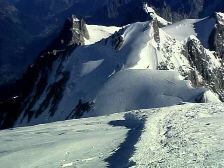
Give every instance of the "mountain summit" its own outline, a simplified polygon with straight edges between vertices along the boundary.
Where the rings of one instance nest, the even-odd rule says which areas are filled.
[[[106,115],[108,114],[130,110],[144,109],[176,105],[185,102],[219,102],[223,99],[222,58],[215,54],[220,51],[213,52],[208,49],[210,45],[209,40],[216,36],[214,31],[218,25],[222,26],[220,19],[221,13],[204,19],[194,20],[185,20],[171,25],[152,12],[150,21],[134,23],[120,28],[88,25],[82,20],[78,19],[74,16],[66,20],[64,26],[56,39],[45,49],[31,66],[23,79],[24,85],[24,89],[18,97],[1,104],[1,114],[2,128],[6,128],[14,126],[20,126],[31,125],[75,118]],[[209,36],[205,33],[198,33],[194,27],[206,26],[208,27]],[[197,37],[192,35],[188,37],[186,31],[196,31]],[[12,109],[9,106],[10,102],[18,105]],[[172,31],[176,32],[177,37],[173,35]],[[149,6],[147,11],[153,11]],[[164,28],[159,28],[162,23]],[[182,36],[187,38],[177,38]],[[209,89],[202,88],[203,86]]]

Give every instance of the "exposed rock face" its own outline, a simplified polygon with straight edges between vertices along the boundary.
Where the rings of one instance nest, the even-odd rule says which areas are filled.
[[[78,20],[76,17],[72,16],[72,18],[66,20],[63,28],[56,39],[46,48],[46,50],[42,51],[39,56],[34,63],[34,64],[29,67],[28,72],[24,75],[23,80],[23,89],[20,94],[20,96],[14,99],[9,100],[0,104],[0,112],[1,128],[7,128],[12,127],[15,121],[22,111],[24,111],[24,115],[21,121],[28,116],[28,123],[33,116],[38,117],[42,113],[45,108],[50,108],[50,115],[52,116],[57,108],[57,104],[62,97],[64,89],[69,78],[70,73],[62,73],[60,68],[63,61],[77,46],[84,44],[84,38],[89,38],[88,31],[85,24],[84,20]],[[53,64],[57,59],[59,65],[57,70],[57,74],[58,78],[52,85],[48,86],[47,83],[50,72],[51,74]],[[48,91],[45,99],[39,107],[35,112],[31,110],[36,102],[46,89]],[[12,109],[7,106],[11,103],[14,104],[13,109]]]
[[[48,48],[50,47],[50,49],[59,50],[65,49],[66,47],[78,44],[83,45],[84,43],[84,38],[89,38],[88,30],[87,29],[84,20],[79,20],[73,15],[72,14],[72,18],[66,20],[63,28],[60,33],[58,38],[54,40],[53,44],[51,44]]]
[[[160,39],[159,28],[159,24],[156,18],[153,23],[154,34],[154,38],[157,43],[160,43]]]
[[[212,32],[210,35],[208,42],[210,46],[210,50],[206,49],[202,44],[199,39],[193,36],[189,37],[184,45],[180,44],[176,41],[168,36],[166,38],[167,42],[161,42],[159,33],[161,32],[156,30],[158,29],[154,21],[154,39],[158,45],[157,49],[165,56],[165,61],[159,63],[158,68],[160,70],[178,70],[181,75],[186,79],[191,81],[192,85],[195,87],[199,87],[203,86],[208,88],[219,95],[220,100],[224,101],[224,82],[223,77],[224,73],[223,62],[224,52],[223,47],[224,29],[223,25],[224,18],[222,13],[216,13],[211,16],[217,21]],[[179,54],[180,59],[183,55],[187,59],[190,65],[189,67],[187,62],[184,66],[177,67],[177,65],[173,64],[172,59],[173,56],[168,53],[173,53],[178,52],[179,48],[181,51]]]
[[[221,67],[221,63],[216,67],[211,67],[212,58],[206,51],[206,50],[200,43],[197,39],[192,39],[188,41],[186,45],[188,54],[187,53],[187,57],[190,63],[192,68],[196,70],[197,71],[194,71],[189,74],[189,78],[192,82],[194,86],[205,86],[209,88],[219,95],[221,100],[224,101],[224,89],[223,91],[224,85],[224,79],[223,81],[224,69],[222,65]],[[203,77],[202,78],[199,82],[198,76],[199,76]]]
[[[16,80],[22,77],[22,76],[26,71],[29,65],[34,62],[34,61],[42,50],[43,50],[56,38],[59,31],[63,25],[66,18],[70,17],[72,13],[73,14],[80,18],[91,15],[91,13],[100,8],[109,2],[111,0],[106,0],[103,2],[100,0],[95,0],[91,1],[87,0],[41,0],[0,0],[0,56],[0,90],[3,90],[5,86],[12,84]]]
[[[217,22],[210,36],[209,40],[210,50],[215,51],[216,51],[217,56],[222,59],[224,58],[224,43],[223,38],[224,40],[224,26],[223,22],[224,23],[223,19],[219,13],[216,13],[215,15]]]
[[[85,112],[89,112],[91,110],[94,103],[92,102],[90,102],[82,103],[82,100],[80,99],[78,104],[74,110],[72,110],[72,111],[68,117],[65,119],[75,119],[73,118],[77,119],[81,118]]]
[[[182,0],[163,0],[159,1],[151,0],[104,0],[103,2],[100,0],[91,0],[93,1],[85,0],[35,0],[0,0],[0,27],[3,38],[0,39],[0,51],[2,55],[0,65],[0,84],[7,84],[11,83],[20,77],[25,72],[27,68],[35,59],[41,50],[45,49],[48,44],[56,37],[54,33],[56,31],[63,25],[65,19],[73,13],[77,16],[88,21],[87,23],[94,24],[119,26],[141,21],[145,21],[150,20],[150,16],[143,10],[143,3],[147,3],[154,8],[157,13],[165,19],[173,22],[185,18],[193,18],[204,17],[209,15],[216,11],[222,12],[224,8],[223,0],[213,0],[215,1],[203,0],[186,1]],[[2,21],[1,19],[6,8],[9,8],[7,15],[10,14],[7,21]],[[13,5],[9,3],[11,1]]]
[[[45,122],[45,115],[47,118],[47,122],[53,120],[58,120],[57,115],[64,119],[79,118],[84,114],[90,111],[95,102],[95,94],[98,95],[98,89],[104,86],[105,82],[118,72],[129,68],[138,69],[170,70],[178,72],[185,79],[191,81],[192,85],[196,87],[203,86],[208,88],[219,95],[220,100],[224,100],[224,81],[223,83],[224,70],[221,61],[221,57],[205,48],[198,39],[194,36],[189,37],[187,41],[179,41],[173,38],[162,29],[159,28],[159,24],[156,18],[151,21],[140,23],[140,22],[123,27],[109,37],[100,41],[93,45],[80,47],[74,51],[72,56],[70,56],[72,51],[77,47],[84,44],[84,38],[89,38],[89,34],[84,21],[72,16],[72,19],[67,19],[62,30],[58,36],[39,56],[34,63],[29,68],[28,73],[23,77],[24,86],[20,96],[0,104],[0,113],[1,129],[12,127],[16,120],[16,125],[29,124],[35,124],[41,121]],[[196,102],[204,102],[202,92],[201,91]],[[69,101],[69,108],[60,108]],[[94,84],[89,88],[89,84],[95,83],[95,79],[99,84]],[[209,39],[212,39],[212,34]]]

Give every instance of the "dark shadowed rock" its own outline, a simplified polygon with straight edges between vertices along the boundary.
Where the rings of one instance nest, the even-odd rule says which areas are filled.
[[[192,68],[193,68],[191,72],[188,75],[188,79],[191,80],[192,84],[196,87],[205,86],[209,88],[219,95],[220,99],[224,102],[224,82],[223,78],[224,70],[223,66],[212,69],[209,66],[209,64],[211,57],[207,54],[205,49],[197,39],[191,39],[187,42],[186,46],[187,48],[187,54],[186,56],[190,62]],[[199,80],[199,76],[201,76],[203,80]]]
[[[215,17],[217,21],[215,26],[211,34],[210,35],[209,40],[210,50],[215,51],[216,51],[217,56],[222,59],[224,59],[224,40],[223,42],[224,36],[224,25],[219,22],[224,22],[224,20],[220,20],[223,19],[219,17],[222,17],[217,13],[213,15],[215,16],[213,17]]]
[[[84,44],[84,38],[89,38],[88,30],[87,29],[84,20],[79,20],[74,16],[70,17],[72,18],[66,20],[62,29],[57,38],[43,51],[40,54],[34,63],[30,67],[29,65],[28,71],[24,76],[22,80],[23,84],[22,90],[19,94],[19,99],[7,101],[0,104],[0,119],[4,117],[4,119],[0,127],[3,129],[7,128],[12,127],[18,116],[24,111],[23,116],[21,122],[27,117],[29,123],[33,116],[38,117],[46,108],[50,107],[50,115],[53,116],[61,99],[67,82],[70,76],[69,72],[61,72],[60,68],[62,68],[61,65],[64,59],[77,47]],[[47,87],[47,82],[50,72],[51,74],[53,63],[57,60],[60,62],[57,71],[57,73],[59,80]],[[45,90],[47,90],[47,94],[39,108],[33,111],[33,107]],[[9,108],[11,103],[12,103],[13,108]]]

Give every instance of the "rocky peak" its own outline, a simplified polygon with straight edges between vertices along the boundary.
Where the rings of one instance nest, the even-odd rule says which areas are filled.
[[[69,29],[72,31],[72,45],[73,43],[77,43],[79,40],[83,46],[84,42],[84,38],[89,39],[89,35],[88,30],[87,30],[85,21],[83,19],[79,20],[78,18],[73,15],[72,14],[72,17],[73,18],[69,19],[72,24],[71,27],[73,29]]]
[[[72,17],[66,20],[63,27],[58,36],[45,50],[40,53],[38,57],[33,64],[29,67],[27,72],[22,79],[23,83],[23,88],[19,94],[20,96],[16,99],[11,100],[0,104],[0,121],[3,121],[0,126],[2,128],[7,128],[12,127],[17,118],[24,110],[22,121],[28,116],[28,123],[33,116],[38,117],[51,103],[52,107],[50,111],[52,116],[57,108],[57,104],[62,97],[63,91],[70,74],[65,72],[61,72],[62,63],[67,56],[70,56],[70,54],[77,46],[84,45],[84,38],[89,38],[88,30],[87,29],[84,20],[79,20],[73,15]],[[59,63],[58,64],[57,72],[55,78],[61,79],[55,82],[48,86],[48,79],[53,69],[55,62]],[[41,106],[36,112],[32,111],[37,99],[38,101],[45,90],[49,91],[45,100],[41,105]],[[14,109],[9,108],[14,105]]]
[[[217,20],[217,23],[223,25],[224,25],[224,13],[217,12],[216,11],[215,16]]]
[[[83,20],[84,19],[80,20],[73,15],[71,16],[73,17],[66,19],[66,20],[62,29],[58,37],[55,41],[54,43],[58,45],[59,48],[57,49],[61,49],[65,47],[70,46],[75,44],[82,45],[84,44],[84,38],[89,38],[88,30],[87,30],[85,21]]]
[[[196,87],[201,86],[205,86],[213,91],[219,95],[220,100],[224,101],[224,94],[223,89],[224,83],[223,78],[224,70],[222,66],[221,65],[221,60],[215,57],[216,56],[212,54],[212,52],[204,48],[198,39],[194,36],[190,36],[187,41],[186,45],[187,51],[187,55],[186,55],[192,68],[193,68],[191,72],[188,75],[188,79],[191,80],[192,84]],[[201,79],[197,78],[200,77]]]
[[[224,41],[223,43],[224,35],[224,14],[222,13],[217,13],[213,14],[213,16],[216,20],[216,24],[211,34],[210,33],[209,42],[210,50],[215,51],[217,56],[222,59],[224,60],[223,57],[224,59]]]

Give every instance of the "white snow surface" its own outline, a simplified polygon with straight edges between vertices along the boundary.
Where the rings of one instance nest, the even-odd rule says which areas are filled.
[[[170,106],[177,104],[181,102],[194,102],[196,97],[205,92],[204,88],[195,89],[191,87],[188,81],[182,81],[178,79],[178,75],[174,72],[165,71],[161,72],[153,70],[125,70],[117,73],[108,80],[104,85],[99,92],[95,100],[96,105],[94,111],[85,115],[86,116],[94,116],[105,115],[105,111],[108,114],[112,113],[132,110],[154,108]]]
[[[163,28],[162,29],[170,35],[177,40],[182,41],[183,41],[190,36],[193,35],[195,36],[200,40],[204,47],[208,48],[208,40],[211,33],[217,21],[213,18],[206,17],[208,18],[198,19],[185,19]]]
[[[88,168],[90,167],[95,168],[114,167],[118,168],[129,167],[143,168],[150,167],[177,167],[179,168],[192,167],[202,168],[207,167],[224,167],[224,104],[187,104],[163,108],[124,112],[105,116],[66,121],[28,127],[18,128],[0,131],[0,166],[6,168],[41,168],[45,167],[50,168]]]
[[[191,68],[187,59],[182,52],[184,48],[182,43],[174,39],[161,29],[159,31],[160,42],[158,44],[154,38],[155,32],[152,25],[153,21],[147,22],[138,22],[127,26],[108,38],[96,43],[97,39],[91,42],[95,44],[81,46],[74,50],[73,53],[66,58],[62,65],[62,72],[70,72],[70,77],[67,83],[61,100],[53,117],[49,113],[50,105],[38,118],[34,118],[27,124],[27,117],[21,122],[24,112],[21,115],[14,126],[23,126],[40,124],[64,120],[69,116],[78,104],[80,99],[84,102],[94,102],[94,107],[90,112],[83,115],[87,117],[106,115],[117,112],[132,110],[154,108],[170,106],[184,102],[195,102],[196,99],[208,90],[201,88],[194,89],[190,85],[189,81],[185,81],[181,80],[179,73],[180,68],[186,71]],[[47,88],[62,77],[57,77],[57,68],[60,63],[58,59],[54,64],[48,82]],[[44,100],[49,90],[46,89],[34,106],[32,110],[36,111]],[[90,26],[93,34],[90,33],[90,38],[94,39],[94,31],[108,30],[104,27]],[[115,48],[114,43],[122,36],[123,42],[119,50]],[[162,63],[166,63],[170,71],[157,71]],[[211,93],[209,99],[216,102],[215,95]],[[211,67],[216,66],[211,63]]]
[[[85,39],[85,44],[88,45],[93,44],[103,39],[103,38],[107,38],[113,34],[120,29],[120,27],[116,27],[112,26],[109,27],[96,25],[87,25],[87,29],[89,33],[90,39]]]
[[[208,91],[204,93],[204,98],[206,103],[216,102],[217,103],[221,103],[221,102],[218,98],[218,96],[217,96],[213,93],[210,91]]]

